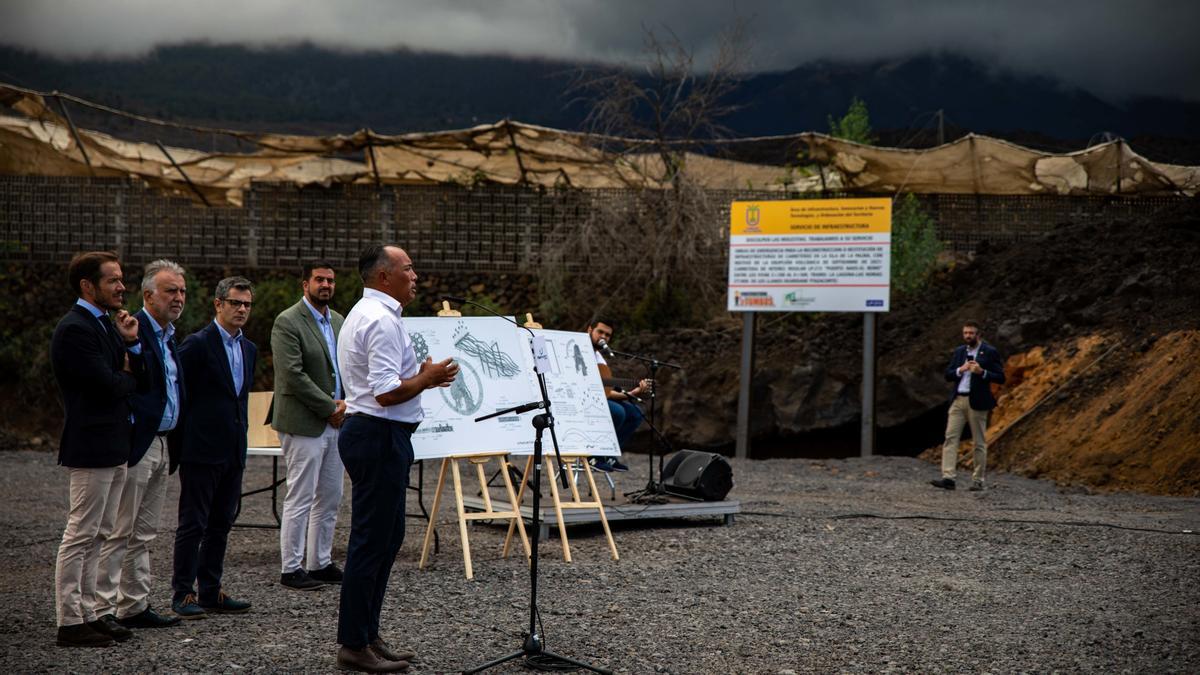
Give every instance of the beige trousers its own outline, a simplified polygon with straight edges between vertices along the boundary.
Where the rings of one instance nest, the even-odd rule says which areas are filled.
[[[69,468],[69,513],[55,565],[56,609],[57,625],[61,627],[94,621],[97,566],[101,545],[111,536],[116,519],[118,506],[125,481],[127,467],[123,464],[117,467],[97,468]]]
[[[167,486],[169,462],[165,438],[155,437],[146,453],[139,462],[128,470],[118,507],[115,526],[111,537],[106,540],[100,548],[96,588],[96,602],[95,611],[98,616],[113,613],[119,618],[126,618],[147,610],[151,579],[149,545],[156,537]]]
[[[970,409],[968,396],[957,396],[949,408],[948,418],[942,455],[942,477],[951,479],[955,479],[959,446],[964,426],[970,424],[974,448],[973,471],[972,480],[983,482],[985,478],[987,455],[986,429],[991,411],[981,411]]]

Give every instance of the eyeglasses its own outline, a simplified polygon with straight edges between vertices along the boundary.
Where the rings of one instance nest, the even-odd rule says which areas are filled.
[[[235,308],[239,308],[243,307],[249,310],[252,305],[252,301],[245,301],[234,299],[224,298],[220,298],[221,301],[226,303],[230,305]]]

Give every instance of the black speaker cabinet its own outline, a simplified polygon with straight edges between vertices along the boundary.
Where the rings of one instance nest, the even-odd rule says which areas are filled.
[[[662,477],[663,487],[667,493],[704,501],[722,501],[733,487],[732,469],[726,458],[719,454],[688,450],[680,450],[668,461],[664,468]]]

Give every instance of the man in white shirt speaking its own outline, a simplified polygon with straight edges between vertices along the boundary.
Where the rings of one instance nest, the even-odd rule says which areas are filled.
[[[380,612],[392,564],[403,542],[408,479],[414,457],[411,437],[424,417],[419,397],[425,389],[450,386],[459,370],[452,360],[417,362],[412,344],[401,320],[402,309],[415,299],[417,275],[407,253],[395,245],[374,245],[362,252],[358,264],[364,287],[363,296],[346,317],[337,345],[339,370],[345,390],[346,414],[338,442],[339,453],[352,485],[351,529],[339,608],[337,641],[341,646],[336,657],[339,667],[372,672],[403,672],[416,654],[407,650],[393,650],[379,635]]]

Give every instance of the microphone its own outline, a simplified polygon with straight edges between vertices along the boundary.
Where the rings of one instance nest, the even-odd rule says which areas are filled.
[[[467,304],[470,302],[466,299],[461,297],[450,295],[444,295],[440,297],[442,300],[456,303],[461,304]],[[475,304],[474,302],[469,304]]]
[[[610,358],[615,357],[607,342],[602,338],[598,340],[597,345],[603,355]]]

